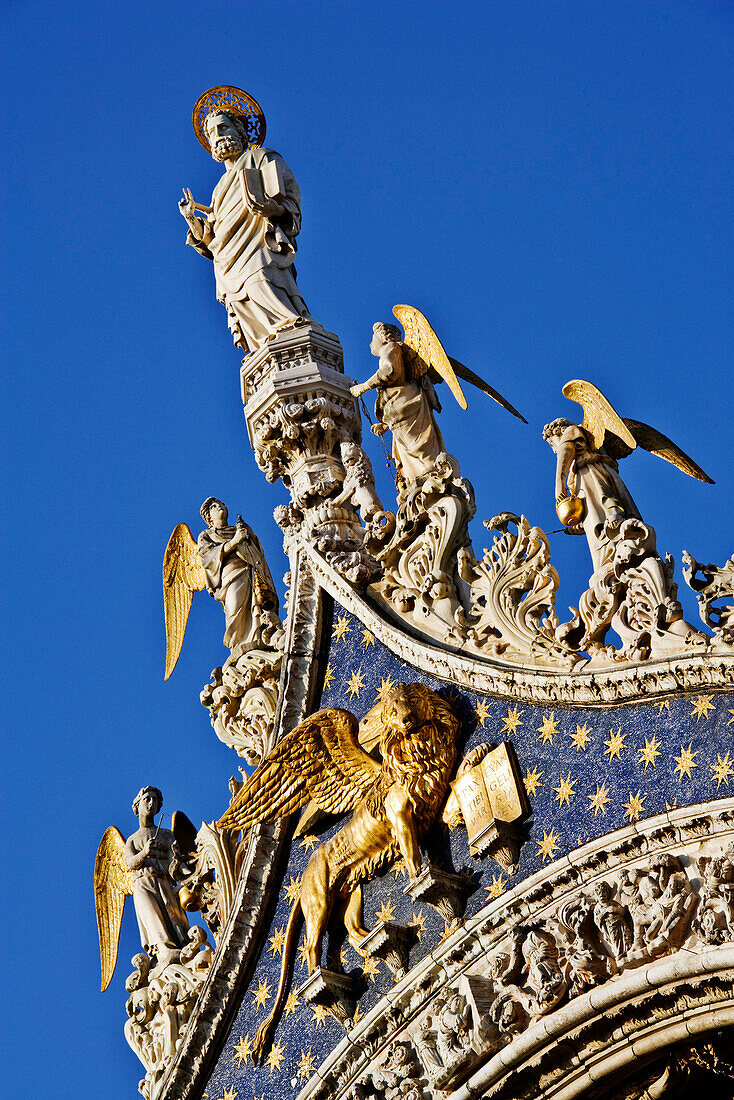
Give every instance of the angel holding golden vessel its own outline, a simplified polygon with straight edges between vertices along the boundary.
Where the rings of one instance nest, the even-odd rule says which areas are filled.
[[[577,378],[563,386],[564,395],[582,405],[585,414],[581,425],[562,417],[546,425],[542,435],[556,455],[555,495],[557,514],[566,527],[586,536],[594,571],[573,622],[560,628],[564,640],[592,654],[599,652],[618,658],[661,656],[680,651],[681,645],[707,645],[708,638],[685,620],[672,577],[672,561],[658,555],[654,528],[645,523],[619,471],[618,460],[630,455],[638,446],[666,460],[696,479],[712,484],[712,480],[682,449],[660,431],[636,420],[621,417],[603,393],[593,383]],[[623,642],[623,650],[615,652],[603,644],[609,627],[617,631]]]

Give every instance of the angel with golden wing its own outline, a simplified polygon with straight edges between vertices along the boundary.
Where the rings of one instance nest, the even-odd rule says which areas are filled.
[[[658,554],[654,529],[645,523],[619,471],[617,460],[627,456],[639,446],[668,461],[690,476],[711,484],[713,480],[667,436],[642,422],[621,417],[601,391],[591,382],[576,379],[563,386],[563,394],[582,405],[585,417],[580,425],[561,417],[544,427],[542,435],[556,455],[555,497],[559,518],[570,529],[586,535],[594,570],[588,590],[581,596],[575,621],[560,628],[566,640],[591,653],[601,650],[610,625],[624,641],[619,657],[661,656],[680,650],[682,644],[705,644],[708,639],[683,619],[683,610],[676,596],[677,588],[672,579],[672,565]]]
[[[271,648],[273,638],[282,629],[278,616],[278,599],[262,546],[251,528],[239,517],[236,526],[229,525],[227,507],[215,497],[209,497],[202,506],[201,514],[208,527],[196,541],[186,523],[179,523],[171,535],[164,557],[163,580],[167,647],[165,680],[172,674],[180,654],[194,592],[206,589],[222,605],[225,617],[224,645],[236,656],[254,649]]]
[[[670,439],[657,430],[639,421],[620,417],[603,393],[590,382],[576,379],[563,386],[564,395],[582,405],[584,416],[581,426],[561,417],[544,427],[543,436],[557,456],[555,493],[559,518],[568,526],[582,525],[587,538],[595,570],[603,566],[608,538],[604,531],[606,522],[641,517],[636,505],[619,473],[617,460],[628,456],[638,446],[666,460],[694,478],[712,484],[712,479]]]
[[[524,417],[490,385],[456,360],[449,357],[427,319],[417,308],[407,305],[396,305],[392,311],[404,328],[404,337],[397,325],[379,322],[374,325],[370,350],[379,360],[378,370],[364,382],[351,387],[352,395],[360,397],[371,389],[378,391],[375,409],[378,422],[372,430],[380,436],[389,429],[393,436],[393,454],[399,478],[407,482],[428,474],[440,454],[447,451],[434,415],[442,409],[433,384],[445,380],[461,408],[466,409],[467,405],[458,377],[475,385],[524,422]]]
[[[196,830],[184,813],[174,812],[171,831],[155,825],[155,817],[162,808],[162,796],[159,788],[148,786],[140,790],[133,803],[133,811],[139,819],[139,829],[126,840],[114,825],[104,833],[96,854],[94,874],[95,905],[99,934],[103,992],[108,987],[115,969],[125,901],[130,895],[133,899],[142,947],[157,964],[163,965],[178,957],[181,948],[189,942],[189,922],[179,900],[174,874],[195,848]]]

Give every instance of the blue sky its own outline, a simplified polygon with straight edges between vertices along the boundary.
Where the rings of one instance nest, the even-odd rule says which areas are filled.
[[[160,566],[168,534],[183,519],[197,531],[199,504],[213,492],[258,530],[278,580],[287,567],[271,512],[286,496],[259,473],[249,448],[239,398],[238,358],[214,295],[212,267],[184,245],[185,228],[176,206],[183,185],[205,203],[220,172],[195,140],[189,117],[196,97],[212,84],[231,83],[250,90],[267,112],[269,145],[284,153],[304,195],[298,280],[313,315],[341,336],[347,373],[359,380],[371,373],[370,327],[398,302],[414,303],[429,316],[449,352],[495,384],[527,416],[527,428],[477,392],[464,413],[444,393],[443,434],[477,489],[476,550],[484,544],[480,520],[511,509],[554,531],[553,456],[539,434],[545,421],[578,412],[559,392],[566,379],[585,376],[600,385],[622,414],[649,422],[673,437],[718,483],[707,487],[643,452],[626,459],[623,472],[662,549],[722,563],[732,552],[732,284],[733,8],[732,3],[508,0],[479,3],[239,3],[76,5],[32,1],[5,8],[5,386],[8,545],[5,678],[6,938],[5,1080],[9,1094],[120,1100],[134,1096],[141,1069],[123,1039],[125,963],[137,948],[134,919],[127,914],[114,984],[101,996],[91,880],[97,840],[109,823],[132,832],[131,799],[144,782],[162,786],[167,814],[180,807],[196,822],[219,816],[237,759],[214,738],[197,694],[223,656],[221,610],[201,595],[195,603],[181,661],[165,685]],[[576,600],[590,572],[584,541],[554,534],[550,545],[562,578],[559,613]],[[389,499],[390,481],[379,468],[380,490]],[[368,436],[376,470],[380,445]]]

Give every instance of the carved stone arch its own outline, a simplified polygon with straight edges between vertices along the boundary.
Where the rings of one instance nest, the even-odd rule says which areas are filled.
[[[686,1061],[699,1068],[705,1068],[704,1060],[690,1051],[720,1048],[719,1070],[722,1081],[733,1066],[726,1056],[734,1059],[734,947],[728,946],[697,954],[682,952],[640,968],[573,1001],[550,1016],[540,1020],[451,1094],[451,1100],[473,1100],[478,1097],[496,1100],[555,1100],[645,1098],[645,1085],[635,1086],[646,1070],[660,1064],[659,1074],[650,1073],[653,1084],[669,1065],[682,1067]],[[681,1095],[673,1090],[674,1079],[671,1072],[670,1095]],[[734,1077],[729,1077],[729,1089],[734,1088]]]

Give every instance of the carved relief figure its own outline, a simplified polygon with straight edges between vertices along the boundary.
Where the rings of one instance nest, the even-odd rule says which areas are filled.
[[[297,236],[301,227],[301,194],[292,172],[280,154],[261,146],[266,124],[260,108],[248,94],[232,88],[213,88],[201,96],[194,110],[195,129],[200,142],[225,169],[207,207],[195,202],[188,188],[178,206],[188,225],[187,244],[214,263],[217,299],[225,305],[234,342],[246,353],[259,347],[276,330],[310,316],[296,283],[294,263]]]
[[[311,799],[320,810],[331,813],[353,811],[352,816],[336,835],[315,849],[302,876],[300,896],[294,903],[287,927],[280,982],[272,1014],[259,1030],[255,1044],[256,1053],[262,1057],[284,1004],[288,971],[301,914],[306,922],[306,955],[310,975],[320,966],[322,940],[331,914],[344,922],[350,943],[357,949],[367,932],[362,925],[361,884],[402,856],[413,880],[421,867],[420,839],[441,812],[455,760],[459,722],[446,700],[422,684],[404,684],[396,686],[360,723],[348,711],[329,709],[316,713],[296,727],[271,752],[236,796],[218,826],[224,829],[249,830],[254,824],[271,822],[298,809]],[[380,763],[367,753],[379,745]]]
[[[594,922],[608,950],[619,965],[632,945],[633,932],[631,920],[626,909],[613,895],[613,888],[605,881],[601,881],[595,885],[595,896],[596,900],[593,911]]]
[[[559,628],[559,638],[590,653],[604,652],[604,641],[609,627],[615,629],[623,641],[622,658],[660,656],[679,651],[685,645],[707,643],[708,639],[685,621],[672,578],[672,560],[658,556],[653,528],[645,524],[618,470],[617,460],[631,453],[638,444],[698,479],[711,483],[711,479],[665,435],[640,422],[621,418],[601,392],[588,381],[575,380],[565,385],[563,394],[583,404],[585,416],[581,426],[561,418],[545,426],[543,436],[556,454],[556,500],[559,517],[571,528],[581,527],[588,541],[594,570],[588,591],[582,595],[576,620]]]
[[[476,385],[521,419],[520,414],[490,386],[467,368],[447,356],[437,336],[422,313],[412,306],[398,305],[392,310],[405,329],[405,337],[401,338],[400,329],[395,325],[379,322],[374,325],[370,350],[379,360],[378,370],[363,383],[353,386],[351,392],[358,398],[373,388],[378,391],[375,409],[378,422],[372,429],[379,436],[389,429],[393,436],[393,453],[399,481],[407,482],[427,475],[446,448],[435,418],[441,407],[433,383],[445,380],[462,408],[468,407],[456,375]]]

